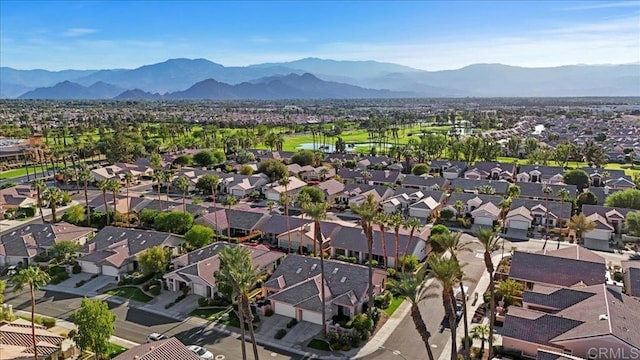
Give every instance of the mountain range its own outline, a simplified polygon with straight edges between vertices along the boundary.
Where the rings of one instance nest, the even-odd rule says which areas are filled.
[[[561,96],[640,96],[640,64],[614,65],[579,65],[539,68],[528,68],[496,64],[475,64],[457,70],[425,71],[397,64],[372,61],[341,61],[308,58],[290,62],[257,64],[241,67],[228,67],[203,59],[174,59],[133,69],[83,70],[50,71],[44,70],[19,70],[0,66],[0,98],[47,99],[221,99],[264,99],[365,98],[431,97],[515,97],[538,96],[552,97]]]

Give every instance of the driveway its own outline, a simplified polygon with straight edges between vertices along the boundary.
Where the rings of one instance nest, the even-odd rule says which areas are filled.
[[[117,281],[111,276],[100,275],[96,278],[92,278],[93,274],[83,273],[70,275],[70,278],[58,284],[50,284],[44,287],[43,290],[60,292],[72,294],[80,296],[94,297],[100,294],[100,289],[101,289]],[[86,281],[86,283],[80,287],[76,287],[76,284],[81,281]]]

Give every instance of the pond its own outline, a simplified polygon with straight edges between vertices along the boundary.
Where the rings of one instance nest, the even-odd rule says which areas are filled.
[[[355,152],[357,148],[366,148],[370,149],[372,146],[376,146],[378,149],[381,145],[378,143],[374,143],[369,142],[365,143],[346,143],[346,152]],[[335,145],[327,144],[323,146],[316,143],[315,145],[315,149],[322,150],[326,152],[331,153],[335,152]],[[295,149],[302,150],[314,150],[314,143],[302,143]],[[382,143],[382,146],[387,148],[395,145],[391,143]]]

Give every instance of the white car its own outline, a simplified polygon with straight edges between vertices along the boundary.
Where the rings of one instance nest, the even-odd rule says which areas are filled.
[[[147,343],[152,342],[163,340],[167,339],[168,338],[164,335],[157,333],[151,333],[147,338]]]
[[[195,345],[190,345],[189,347],[188,345],[188,350],[192,351],[194,353],[202,359],[205,359],[210,360],[214,359],[214,355],[209,351],[202,347]]]

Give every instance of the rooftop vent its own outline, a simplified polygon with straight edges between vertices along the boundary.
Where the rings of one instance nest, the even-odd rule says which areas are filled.
[[[124,237],[126,234],[126,232],[121,232],[123,233],[119,236]]]
[[[317,268],[317,264],[313,264],[311,268],[311,270],[315,270]]]
[[[14,230],[11,234],[11,236],[14,236],[16,233]]]
[[[343,276],[340,280],[341,283],[344,283],[346,280],[347,279],[346,276]]]
[[[26,231],[30,230],[30,226],[28,226],[25,228],[25,232]],[[48,228],[45,228],[45,232],[47,229]]]
[[[110,241],[113,239],[113,236],[109,236],[107,240]]]
[[[332,274],[336,274],[337,273],[339,269],[337,267],[333,269],[335,270],[332,271]]]
[[[603,314],[599,315],[599,320],[608,320],[609,318],[607,314]]]
[[[301,272],[302,268],[298,268],[296,271],[296,274],[299,274]]]
[[[145,244],[146,240],[147,239],[143,240],[142,240],[140,244],[141,245]]]
[[[201,255],[203,252],[203,250],[199,250],[197,254],[197,255]]]
[[[47,236],[47,238],[51,237],[52,233],[48,233]]]
[[[137,239],[140,239],[142,236],[142,234],[138,234],[137,237]]]

